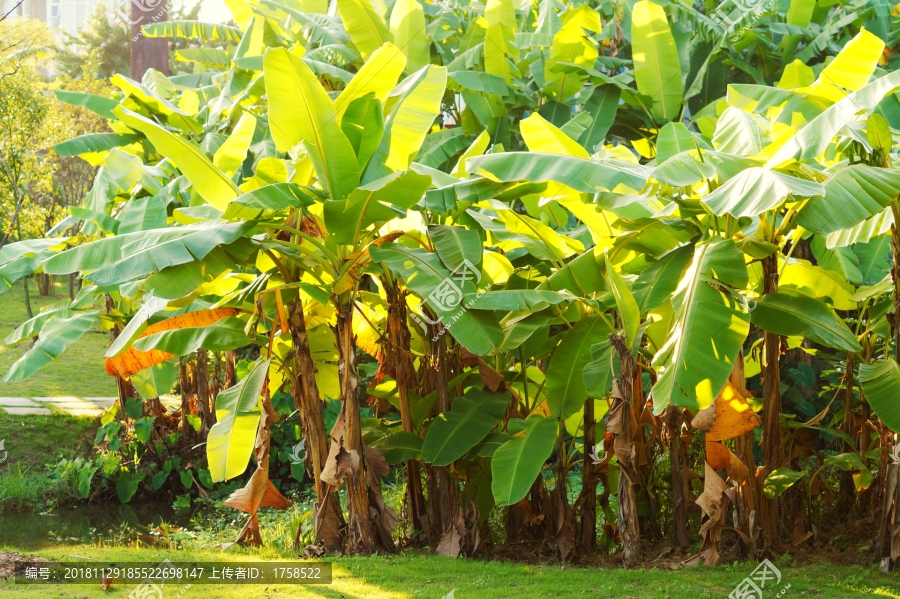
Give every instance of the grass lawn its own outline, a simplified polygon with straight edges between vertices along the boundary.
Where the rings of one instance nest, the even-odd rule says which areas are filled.
[[[0,466],[0,508],[29,509],[41,509],[44,499],[61,491],[50,483],[45,472],[45,465],[58,463],[61,457],[71,458],[87,456],[90,452],[99,423],[96,418],[79,417],[57,414],[48,416],[40,415],[9,415],[0,410],[0,440],[4,440],[5,449],[0,454],[0,459],[6,458]]]
[[[104,370],[104,354],[108,345],[109,339],[108,334],[90,331],[65,351],[61,358],[43,368],[25,381],[10,383],[0,381],[0,396],[24,397],[68,395],[83,396],[114,396],[116,392],[114,380]],[[2,343],[6,336],[27,319],[25,308],[23,287],[20,281],[0,295],[0,376],[5,375],[14,362],[26,352],[29,344],[24,343],[12,348]],[[52,297],[39,297],[34,281],[28,282],[33,313],[37,314],[42,306],[69,300],[65,280],[54,283]]]
[[[708,568],[673,570],[623,570],[619,568],[566,567],[506,562],[439,558],[412,552],[406,552],[395,556],[362,558],[337,558],[332,560],[334,579],[331,585],[195,585],[186,589],[182,585],[166,586],[164,599],[334,598],[367,599],[445,598],[452,590],[454,599],[510,598],[521,599],[553,597],[576,598],[725,598],[739,582],[753,570],[753,564],[746,563]],[[783,597],[814,597],[819,599],[869,597],[900,597],[900,579],[895,574],[883,575],[873,567],[841,566],[824,563],[801,565],[779,562],[782,579],[780,585],[766,589],[763,597],[776,597],[778,590],[790,585]],[[249,562],[297,560],[291,554],[281,555],[270,549],[227,551],[168,551],[156,549],[137,549],[78,547],[37,552],[40,556],[56,561],[90,561],[84,558],[107,561],[159,563],[164,560],[210,562],[214,561]],[[105,593],[98,585],[31,586],[0,582],[0,596],[21,599],[128,597],[136,585],[116,584]]]
[[[42,470],[45,465],[58,462],[60,457],[72,458],[87,456],[92,448],[95,435],[99,425],[98,419],[57,414],[48,416],[40,415],[10,415],[0,411],[0,439],[5,439],[5,450],[8,456],[2,467],[4,471],[7,466],[14,469],[19,466],[24,470]]]

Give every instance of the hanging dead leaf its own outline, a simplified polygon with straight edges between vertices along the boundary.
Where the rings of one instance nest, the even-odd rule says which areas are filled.
[[[485,387],[496,393],[506,390],[507,386],[504,379],[503,375],[498,372],[489,366],[480,358],[478,360],[478,368],[481,379]]]
[[[268,478],[268,468],[257,468],[246,485],[231,494],[222,504],[249,514],[255,514],[260,507],[272,507],[278,509],[287,509],[293,504],[284,497]]]
[[[364,451],[366,459],[366,473],[368,488],[369,511],[381,544],[390,551],[394,551],[395,547],[392,537],[393,532],[399,523],[396,514],[390,506],[386,504],[383,498],[380,478],[388,475],[389,467],[383,454],[377,449],[364,446]]]
[[[538,525],[542,523],[544,519],[544,514],[536,515],[531,508],[531,504],[529,499],[527,496],[516,504],[519,509],[525,517],[527,523],[531,525]]]
[[[622,434],[622,428],[624,408],[624,404],[620,399],[615,401],[613,406],[608,413],[606,431],[614,435],[618,435]]]
[[[714,403],[715,413],[714,423],[707,431],[707,440],[722,440],[734,438],[753,430],[760,425],[756,415],[749,404],[734,385],[729,381]]]
[[[477,355],[464,348],[461,348],[460,353],[460,362],[463,367],[469,367],[473,366],[478,365],[481,357]]]
[[[451,525],[443,534],[435,551],[436,555],[454,558],[458,557],[460,552],[460,543],[461,539],[460,535],[454,526]]]
[[[696,501],[704,514],[699,532],[703,537],[703,542],[699,553],[684,562],[686,566],[695,566],[701,563],[708,565],[715,565],[719,559],[718,547],[722,530],[728,528],[724,523],[729,499],[727,494],[729,488],[725,481],[716,473],[711,464],[707,462],[705,468],[704,491]]]
[[[722,442],[706,440],[706,458],[708,463],[715,469],[728,468],[731,464],[731,452]]]
[[[389,466],[384,456],[380,450],[366,446],[364,446],[366,461],[369,472],[378,477],[386,477],[389,473]]]
[[[338,442],[333,440],[330,449],[325,465],[320,476],[322,480],[331,486],[332,493],[340,487],[344,478],[349,474],[356,471],[358,464],[358,456],[355,451],[349,452],[342,447]]]
[[[257,547],[262,546],[262,541],[259,529],[259,524],[257,514],[251,515],[241,531],[236,541],[236,544]]]
[[[711,518],[717,518],[723,506],[723,496],[728,487],[727,483],[715,472],[714,466],[707,462],[705,466],[704,491],[696,501],[705,514]]]
[[[614,448],[617,459],[620,465],[627,467],[632,464],[633,459],[634,443],[625,441],[620,437],[616,437],[614,440]]]
[[[708,432],[714,425],[716,418],[716,411],[715,404],[713,404],[704,409],[699,411],[695,417],[691,421],[691,427]]]
[[[145,352],[137,350],[132,346],[117,356],[107,359],[105,363],[105,370],[112,376],[129,377],[138,372],[175,356],[155,349]],[[158,332],[177,329],[208,326],[226,317],[238,314],[240,310],[233,308],[219,308],[190,312],[161,321],[146,328],[138,338],[142,338]]]
[[[340,552],[343,546],[345,531],[345,524],[340,509],[340,505],[336,500],[335,495],[329,495],[316,512],[315,517],[315,528],[319,537],[324,550],[335,552]]]
[[[563,520],[553,539],[553,543],[555,544],[557,553],[557,560],[562,563],[570,561],[575,549],[575,533],[574,528],[570,522]]]
[[[746,482],[750,475],[749,469],[729,448],[730,459],[729,474],[730,478],[742,484]]]
[[[268,480],[267,487],[259,507],[271,507],[277,509],[288,509],[293,505],[291,501],[285,498],[274,485],[271,480]]]
[[[612,383],[612,387],[610,395],[613,398],[619,399],[623,399],[622,394],[619,388],[618,381],[617,379],[614,379]]]

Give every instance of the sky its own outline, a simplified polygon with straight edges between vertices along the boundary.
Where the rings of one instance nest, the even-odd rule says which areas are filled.
[[[222,22],[227,21],[232,17],[226,6],[224,0],[197,0],[197,2],[188,0],[184,3],[193,7],[198,1],[201,6],[199,20],[206,22]]]

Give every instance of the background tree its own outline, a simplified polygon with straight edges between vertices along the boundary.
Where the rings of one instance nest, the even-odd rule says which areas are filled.
[[[3,232],[0,238],[0,249],[12,238],[19,240],[43,234],[41,211],[38,205],[26,202],[29,185],[39,179],[42,172],[38,151],[43,130],[42,124],[49,106],[34,72],[29,67],[18,65],[15,72],[0,78],[0,213],[4,214]],[[27,315],[32,316],[29,298],[27,277],[23,277]]]
[[[84,25],[75,35],[66,33],[55,49],[54,59],[60,71],[71,79],[107,79],[117,73],[131,76],[130,57],[131,50],[130,33],[113,20],[113,16],[104,4],[97,6]]]
[[[92,79],[107,80],[117,73],[131,77],[131,33],[124,28],[114,19],[113,15],[105,5],[100,3],[76,35],[65,33],[64,39],[59,41],[54,50],[54,60],[60,71],[70,79]],[[171,19],[186,20],[197,19],[200,7],[199,3],[187,9],[183,7],[172,11]],[[189,42],[181,39],[169,42],[170,70],[175,73],[174,53],[181,47],[188,47]]]

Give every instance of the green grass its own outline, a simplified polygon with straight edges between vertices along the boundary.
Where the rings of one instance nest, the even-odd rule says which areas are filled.
[[[6,459],[0,466],[0,509],[40,509],[47,499],[69,494],[47,478],[45,465],[57,463],[62,458],[72,458],[89,455],[99,423],[96,419],[56,414],[51,416],[35,415],[20,416],[7,414],[0,410],[0,440],[4,440],[5,449],[0,455],[6,454]]]
[[[114,380],[104,370],[104,357],[109,341],[108,334],[91,331],[67,349],[58,360],[46,366],[25,381],[12,383],[0,382],[0,396],[31,397],[66,395],[83,396],[114,396],[116,392]],[[11,288],[0,294],[0,376],[4,375],[9,369],[28,349],[28,342],[12,348],[2,343],[6,336],[27,319],[23,288],[20,280]],[[30,281],[29,286],[32,309],[36,315],[43,306],[68,300],[66,283],[62,281],[54,284],[51,297],[39,297],[35,283]]]
[[[79,417],[57,414],[48,416],[40,415],[18,416],[0,412],[0,439],[5,439],[5,451],[9,454],[1,468],[21,466],[23,470],[41,470],[45,465],[58,462],[61,457],[71,458],[87,456],[93,445],[94,438],[100,422],[95,418]]]
[[[196,585],[185,590],[183,585],[166,587],[164,598],[246,599],[251,598],[441,599],[454,590],[455,599],[509,598],[524,599],[552,597],[587,598],[601,597],[679,599],[724,598],[756,565],[745,563],[709,568],[673,570],[624,570],[618,567],[562,567],[558,565],[440,558],[415,552],[406,552],[392,556],[328,559],[333,564],[334,580],[331,585]],[[882,575],[874,567],[844,566],[822,563],[799,565],[782,562],[777,564],[783,576],[780,585],[763,596],[775,597],[778,589],[790,584],[785,597],[815,597],[819,599],[833,599],[853,597],[900,597],[900,582],[895,575]],[[80,561],[147,562],[155,564],[167,559],[173,561],[228,562],[293,561],[299,559],[289,554],[279,554],[270,549],[215,551],[170,551],[166,550],[77,547],[36,552],[40,556],[56,561]],[[31,586],[0,582],[0,597],[15,597],[19,599],[126,598],[136,585],[116,584],[106,593],[95,585]]]

